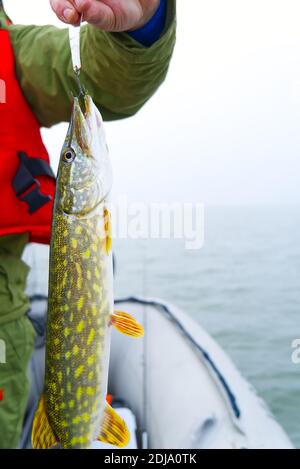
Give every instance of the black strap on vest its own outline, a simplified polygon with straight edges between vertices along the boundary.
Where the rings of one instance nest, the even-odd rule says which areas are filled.
[[[18,156],[20,159],[20,164],[16,175],[12,183],[17,197],[28,204],[30,214],[34,213],[47,203],[52,200],[52,195],[45,195],[40,192],[40,184],[36,177],[43,176],[47,176],[55,180],[55,176],[51,168],[47,162],[39,158],[31,158],[24,152],[18,152]]]

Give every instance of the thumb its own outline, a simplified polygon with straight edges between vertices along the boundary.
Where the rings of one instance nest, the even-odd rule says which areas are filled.
[[[74,7],[74,2],[69,0],[50,0],[50,2],[52,9],[60,20],[68,24],[78,24],[80,20],[80,16],[75,6]]]

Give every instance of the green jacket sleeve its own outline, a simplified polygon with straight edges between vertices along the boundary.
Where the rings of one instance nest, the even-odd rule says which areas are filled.
[[[166,27],[160,39],[149,48],[145,48],[125,33],[106,33],[90,25],[83,26],[81,44],[82,66],[81,78],[84,85],[101,111],[105,120],[113,120],[127,117],[135,114],[154,93],[165,78],[175,43],[176,15],[176,0],[168,0],[168,9]],[[9,30],[15,55],[17,76],[24,94],[41,125],[48,127],[62,121],[68,121],[70,116],[72,93],[76,93],[76,84],[72,67],[68,36],[68,29],[61,29],[50,26],[28,26],[10,25]]]

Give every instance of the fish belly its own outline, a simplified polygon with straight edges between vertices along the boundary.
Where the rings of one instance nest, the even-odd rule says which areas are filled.
[[[99,434],[105,406],[110,340],[110,317],[113,310],[112,285],[112,257],[107,254],[103,234],[104,218],[98,215],[85,219],[78,219],[61,214],[54,215],[50,256],[49,299],[47,326],[45,386],[45,396],[49,421],[61,445],[66,448],[87,448]]]

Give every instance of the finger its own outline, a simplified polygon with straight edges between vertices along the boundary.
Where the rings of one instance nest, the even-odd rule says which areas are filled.
[[[101,1],[95,0],[73,0],[77,10],[81,13],[83,13],[84,20],[99,27],[104,30],[115,30],[115,16],[113,10],[108,6]]]
[[[56,14],[60,20],[68,24],[77,24],[80,20],[80,16],[78,12],[74,6],[73,2],[68,0],[50,0],[50,3],[53,10]]]

